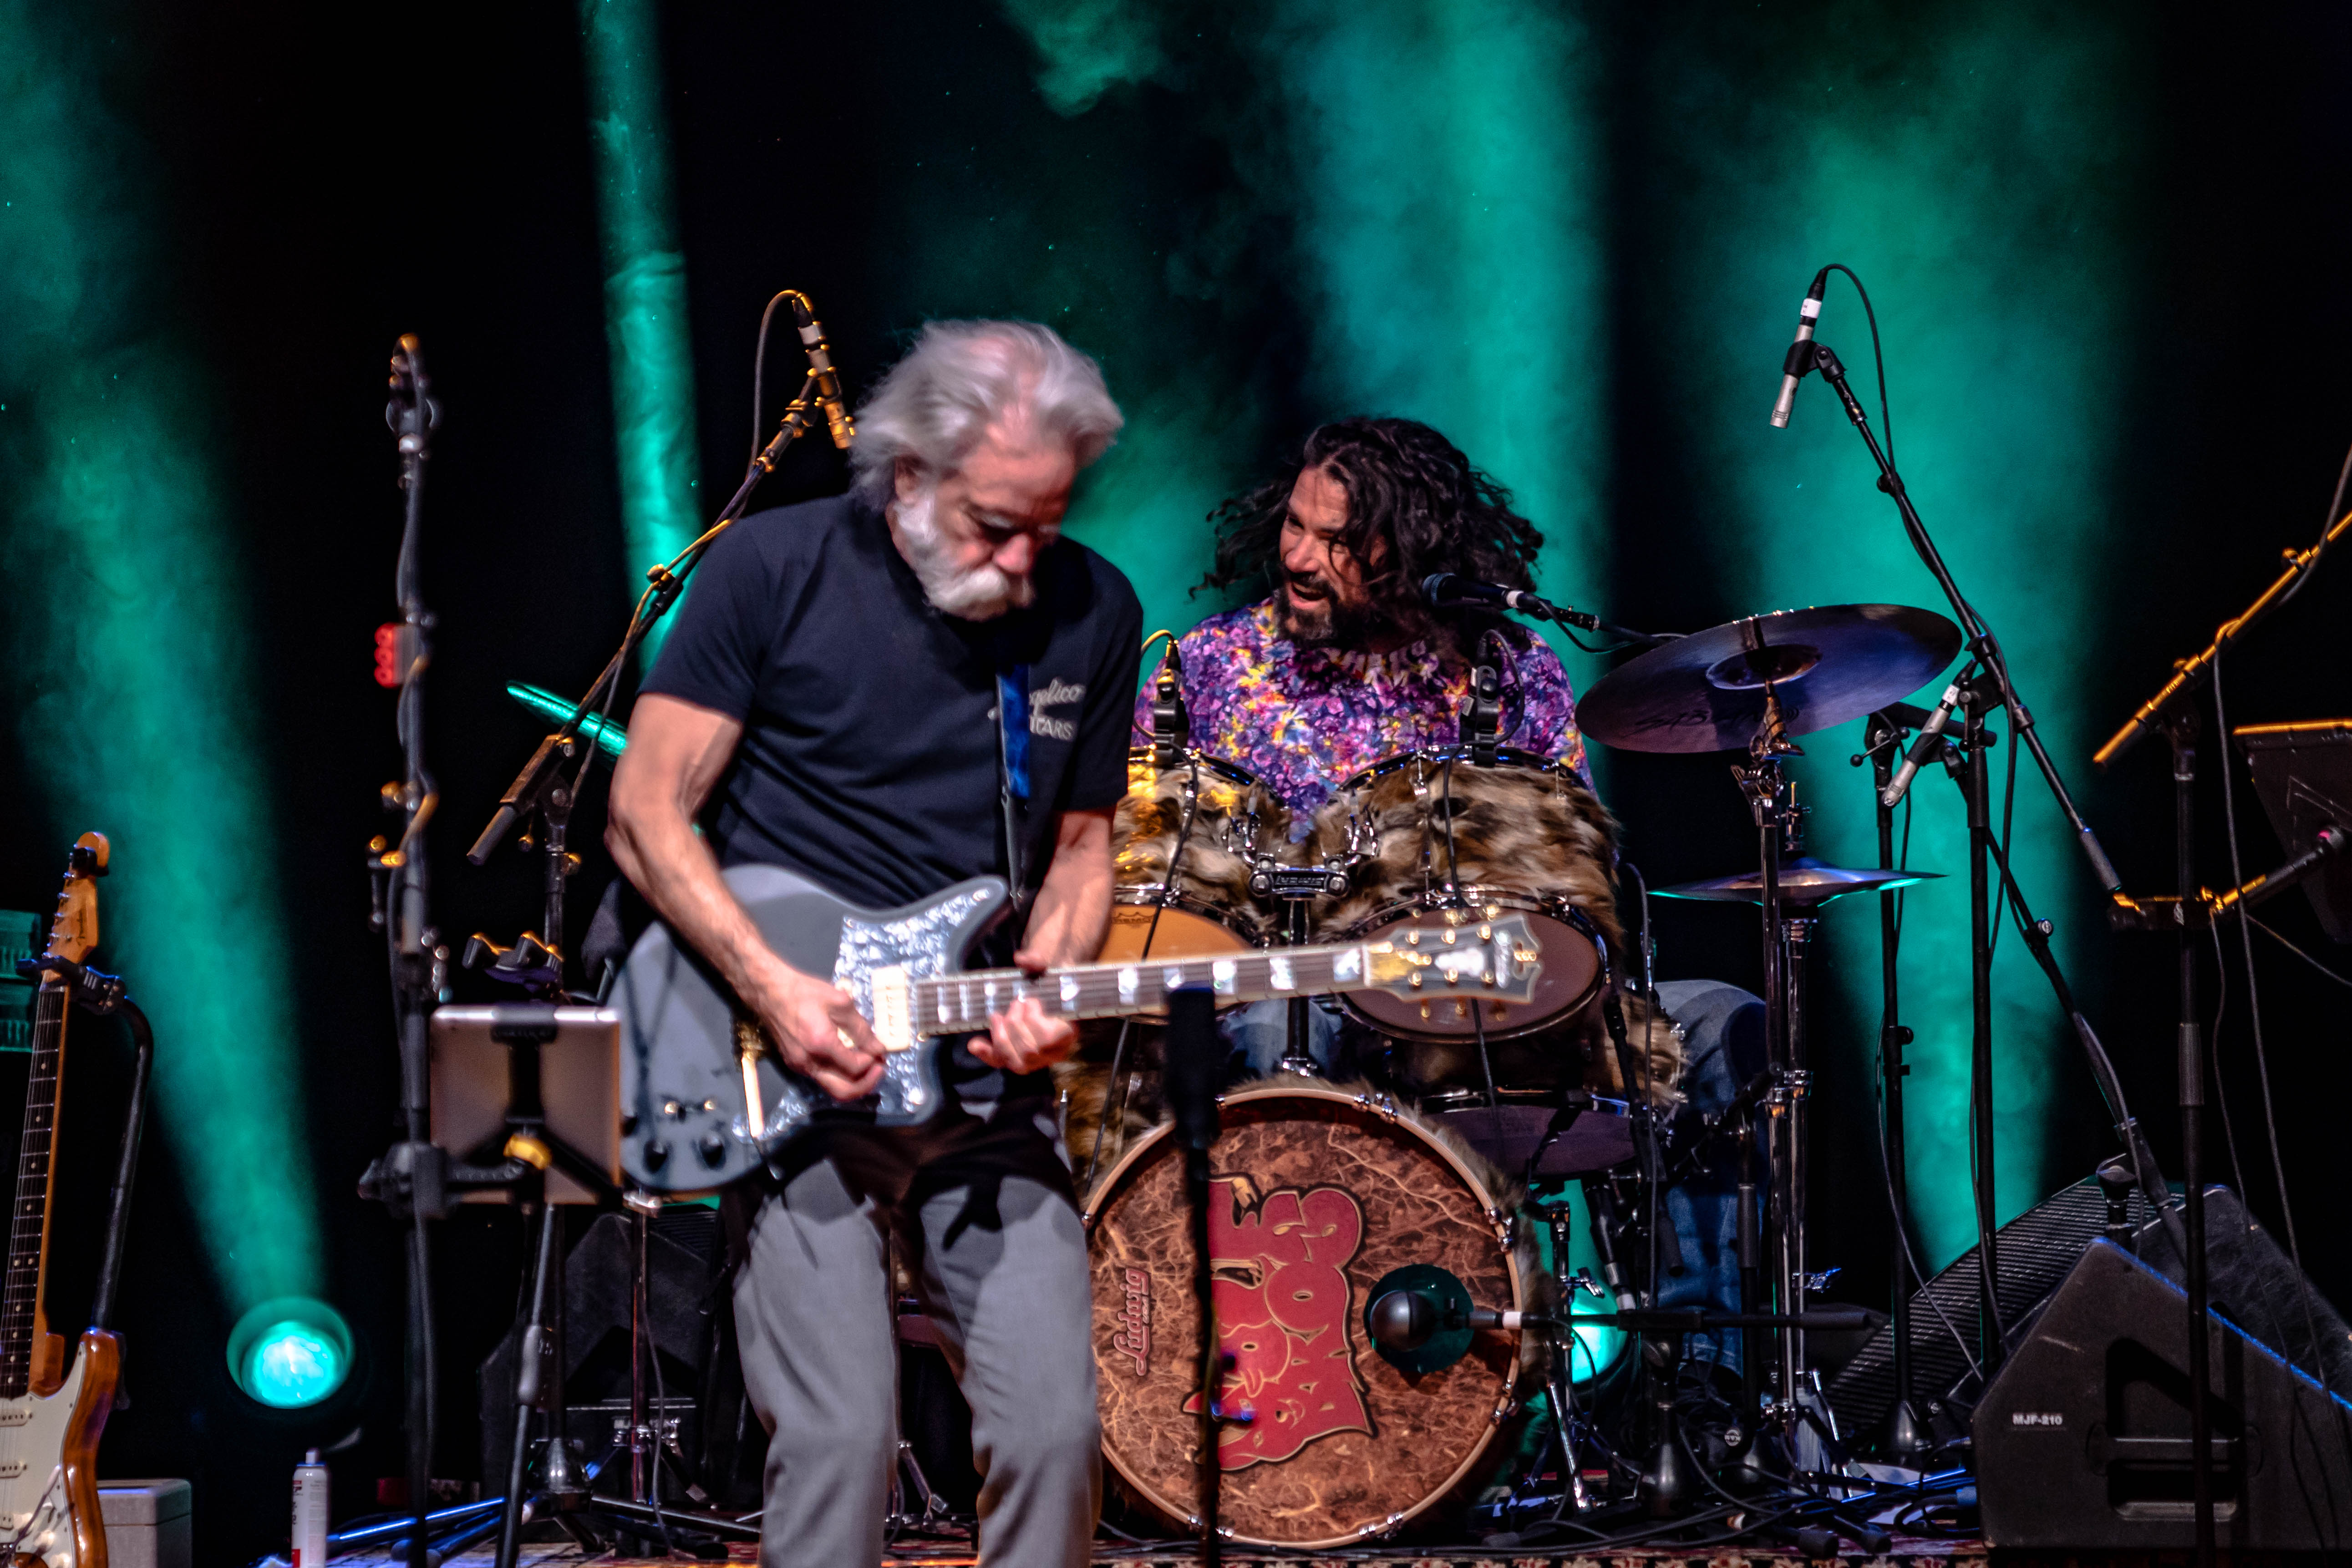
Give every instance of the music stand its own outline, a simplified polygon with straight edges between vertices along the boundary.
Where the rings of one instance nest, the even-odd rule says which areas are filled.
[[[2352,719],[2237,727],[2231,734],[2245,749],[2256,790],[2276,833],[2292,856],[2300,858],[2316,847],[2322,828],[2352,826]],[[2303,882],[2323,931],[2334,942],[2352,942],[2352,860],[2339,855],[2333,857]]]

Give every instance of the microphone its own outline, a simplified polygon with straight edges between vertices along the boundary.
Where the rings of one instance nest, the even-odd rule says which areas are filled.
[[[1433,607],[1444,608],[1468,605],[1496,607],[1548,618],[1563,625],[1596,631],[1603,629],[1603,622],[1590,613],[1557,607],[1530,592],[1474,580],[1446,572],[1426,575],[1420,584],[1423,595]]]
[[[1889,808],[1898,804],[1922,765],[1939,747],[1939,739],[1958,701],[1959,690],[1958,682],[1948,687],[1937,706],[1921,729],[1918,738],[1893,775],[1881,796],[1882,805]]]
[[[854,422],[845,407],[837,377],[821,324],[814,317],[804,297],[794,291],[788,296],[799,336],[816,383],[816,398],[827,419],[832,439],[838,449],[848,450],[855,435]]]
[[[1799,384],[1806,367],[1803,361],[1822,310],[1828,269],[1824,268],[1815,278],[1801,305],[1801,319],[1790,348],[1784,361],[1784,381],[1769,419],[1773,428],[1785,428],[1789,423]]]
[[[1486,605],[1541,615],[1549,614],[1550,606],[1530,592],[1468,579],[1451,573],[1435,573],[1423,578],[1421,584],[1423,594],[1435,608],[1464,605]]]

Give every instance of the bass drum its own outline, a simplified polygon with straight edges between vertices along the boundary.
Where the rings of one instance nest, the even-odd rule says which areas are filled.
[[[1373,1287],[1395,1268],[1433,1264],[1461,1278],[1475,1305],[1523,1310],[1526,1287],[1488,1173],[1381,1096],[1287,1083],[1226,1095],[1213,1159],[1211,1244],[1222,1347],[1233,1360],[1223,1397],[1254,1418],[1222,1429],[1221,1521],[1237,1542],[1303,1549],[1334,1548],[1390,1532],[1437,1504],[1469,1478],[1513,1406],[1521,1348],[1518,1331],[1478,1331],[1461,1361],[1411,1377],[1375,1350],[1363,1321]],[[1136,1143],[1099,1185],[1087,1208],[1094,1289],[1093,1332],[1106,1458],[1134,1494],[1175,1522],[1198,1520],[1198,1316],[1181,1147],[1164,1123]]]

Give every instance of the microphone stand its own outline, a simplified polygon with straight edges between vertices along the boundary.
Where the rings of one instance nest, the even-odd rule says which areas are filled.
[[[1913,1404],[1910,1306],[1911,1281],[1906,1236],[1907,1210],[1907,1175],[1904,1125],[1904,1050],[1915,1035],[1899,1023],[1897,895],[1882,893],[1879,899],[1883,1002],[1880,1040],[1885,1160],[1888,1177],[1888,1194],[1895,1229],[1890,1306],[1895,1399],[1887,1419],[1886,1450],[1899,1459],[1909,1460],[1931,1446]],[[1865,730],[1865,754],[1871,758],[1880,868],[1895,870],[1895,809],[1885,798],[1906,731],[1884,710],[1872,714]]]
[[[715,542],[740,519],[759,482],[774,470],[785,449],[810,428],[818,405],[819,374],[812,370],[782,416],[777,432],[751,462],[740,486],[709,528],[669,561],[652,567],[620,646],[559,730],[545,739],[504,793],[496,812],[467,853],[469,862],[482,866],[518,825],[536,811],[548,823],[547,847],[551,858],[546,898],[547,942],[560,978],[563,910],[563,842],[571,806],[596,750],[592,745],[569,785],[562,784],[562,763],[582,750],[577,738],[591,712],[610,706],[626,665],[651,629],[676,603],[692,573]]]
[[[1171,993],[1168,1001],[1165,1062],[1167,1097],[1182,1146],[1198,1322],[1198,1474],[1200,1563],[1213,1568],[1221,1562],[1221,1428],[1229,1418],[1222,1405],[1223,1379],[1230,1361],[1223,1351],[1215,1310],[1211,1214],[1213,1193],[1211,1156],[1220,1121],[1216,1079],[1220,1057],[1212,993],[1192,986]],[[1238,1412],[1232,1419],[1247,1422],[1252,1416]]]
[[[2205,648],[2178,666],[2172,677],[2094,754],[2094,765],[2105,770],[2152,730],[2163,730],[2170,744],[2174,789],[2177,959],[2179,1005],[2177,1073],[2184,1174],[2182,1256],[2187,1310],[2192,1488],[2197,1556],[2200,1568],[2210,1568],[2216,1556],[2216,1521],[2210,1451],[2209,1281],[2203,1179],[2204,1043],[2195,986],[2196,928],[2219,917],[2201,894],[2194,871],[2195,689],[2240,636],[2292,596],[2330,545],[2352,526],[2352,513],[2346,514],[2308,550],[2287,552],[2285,568],[2242,615],[2222,624]],[[2113,889],[2121,924],[2141,910]],[[2232,889],[2231,905],[2238,908],[2249,889]],[[2231,765],[2224,738],[2223,767]]]
[[[406,1389],[408,1568],[428,1568],[425,1522],[434,1439],[436,1363],[433,1333],[428,1222],[445,1212],[446,1156],[430,1140],[428,1023],[445,984],[447,953],[429,919],[425,831],[439,803],[424,751],[422,679],[430,662],[429,634],[435,623],[418,591],[422,493],[431,436],[439,422],[440,405],[430,395],[417,337],[405,333],[396,342],[386,418],[397,438],[405,507],[394,586],[402,617],[394,648],[401,675],[396,727],[404,750],[403,782],[382,792],[387,805],[403,813],[404,826],[396,847],[379,837],[369,847],[377,898],[373,924],[388,931],[400,1060],[403,1138],[369,1175],[382,1178],[375,1193],[407,1227]]]
[[[1877,441],[1836,353],[1816,340],[1801,357],[1800,375],[1817,368],[1835,392],[1879,471],[1878,487],[1896,503],[1909,541],[1943,591],[1973,656],[1987,668],[1992,700],[2009,709],[2012,733],[2030,752],[2101,886],[2111,897],[2121,890],[2121,881],[2092,828],[2079,812],[2040,739],[2031,714],[2019,696],[1996,637],[1964,596],[1920,519],[1902,480]],[[2170,1194],[2144,1133],[2130,1111],[2113,1065],[2049,947],[2053,926],[2034,918],[1997,843],[1987,846],[2000,870],[2000,883],[2027,946],[2048,980],[2084,1053],[2123,1148],[2131,1156],[2136,1180],[2153,1212],[2169,1212]]]

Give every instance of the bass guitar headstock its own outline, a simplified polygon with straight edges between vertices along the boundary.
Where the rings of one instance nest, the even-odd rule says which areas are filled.
[[[1524,915],[1516,913],[1442,929],[1414,928],[1367,946],[1366,987],[1409,998],[1475,996],[1500,1003],[1526,1003],[1532,1000],[1540,967],[1540,948]]]

